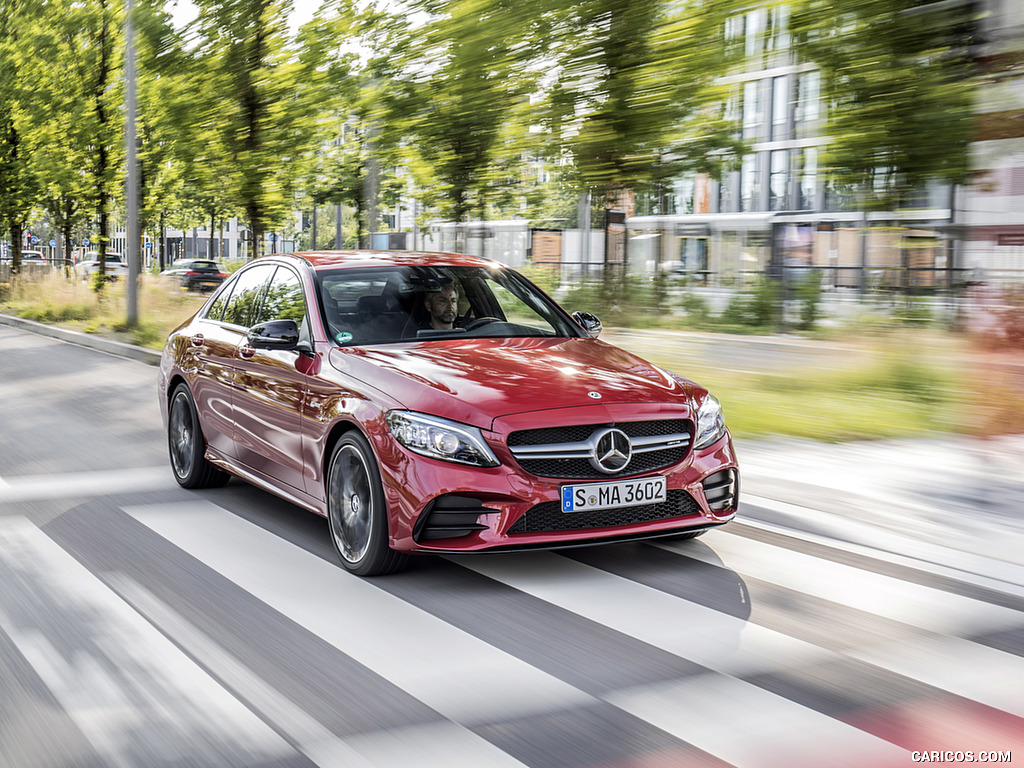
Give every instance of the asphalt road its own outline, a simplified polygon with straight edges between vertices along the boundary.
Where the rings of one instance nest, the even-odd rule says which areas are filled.
[[[384,766],[533,766],[537,768],[723,766],[747,768],[882,767],[960,760],[1024,761],[1024,546],[1019,515],[1024,506],[1024,446],[1018,439],[990,445],[944,440],[838,447],[788,441],[739,445],[744,491],[739,520],[694,542],[620,545],[555,553],[418,559],[405,574],[360,580],[335,565],[324,521],[237,481],[215,491],[187,492],[174,484],[167,462],[152,366],[0,325],[0,765],[4,768]]]

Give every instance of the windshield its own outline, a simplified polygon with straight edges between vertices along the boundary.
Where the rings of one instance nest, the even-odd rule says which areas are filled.
[[[378,344],[405,341],[473,337],[573,337],[585,335],[560,308],[514,271],[501,267],[429,266],[398,266],[386,268],[329,270],[317,273],[318,288],[326,326],[334,342],[340,345]]]

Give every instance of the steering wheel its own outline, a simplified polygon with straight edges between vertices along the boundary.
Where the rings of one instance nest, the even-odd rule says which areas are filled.
[[[468,331],[474,330],[485,325],[496,322],[503,322],[500,318],[489,316],[477,318],[463,327]]]

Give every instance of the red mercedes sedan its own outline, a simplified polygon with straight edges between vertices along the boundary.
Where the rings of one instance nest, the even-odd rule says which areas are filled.
[[[186,489],[222,485],[232,474],[327,518],[333,543],[343,567],[365,577],[403,568],[411,553],[476,553],[564,547],[665,536],[692,537],[735,517],[738,499],[738,465],[719,402],[702,387],[599,340],[600,321],[588,312],[570,314],[516,271],[490,260],[457,254],[353,251],[275,255],[258,258],[234,274],[167,340],[157,381],[174,476]]]

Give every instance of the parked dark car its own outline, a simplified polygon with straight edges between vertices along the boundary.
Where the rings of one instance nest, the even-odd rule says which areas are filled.
[[[261,256],[235,273],[193,316],[170,334],[163,352],[157,383],[173,472],[180,486],[198,488],[223,484],[231,473],[328,519],[333,544],[343,566],[360,576],[387,573],[403,567],[410,553],[460,553],[532,550],[668,536],[692,538],[735,517],[739,493],[737,461],[718,401],[704,387],[597,339],[601,322],[587,312],[570,315],[524,277],[497,262],[465,255],[391,252],[334,252]]]
[[[215,261],[203,259],[185,258],[176,260],[165,270],[160,275],[177,281],[180,286],[190,291],[212,291],[221,285],[227,277],[227,273],[223,272]]]

